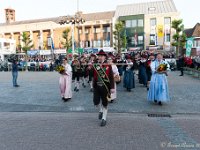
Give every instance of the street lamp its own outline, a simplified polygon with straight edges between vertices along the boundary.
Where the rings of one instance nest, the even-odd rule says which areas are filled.
[[[71,24],[72,26],[71,25],[72,33],[71,31],[72,35],[71,35],[72,37],[72,57],[74,54],[74,41],[75,43],[74,38],[74,33],[75,25],[78,24],[82,24],[86,21],[84,20],[86,19],[82,18],[82,14],[81,12],[77,12],[74,16],[68,16],[70,15],[66,16],[62,16],[60,17],[58,22],[60,25],[67,24]]]

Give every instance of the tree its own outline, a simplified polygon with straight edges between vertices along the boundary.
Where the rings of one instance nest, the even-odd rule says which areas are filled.
[[[63,31],[62,36],[63,37],[65,41],[60,43],[64,46],[64,49],[65,47],[68,52],[68,49],[72,47],[72,40],[71,36],[69,36],[70,29],[68,27],[67,29]]]
[[[173,36],[174,42],[173,41],[172,46],[175,46],[176,48],[176,55],[177,57],[180,53],[180,49],[182,50],[185,45],[186,41],[186,35],[184,32],[183,34],[184,26],[182,23],[184,21],[181,19],[179,20],[173,20],[172,23],[172,28],[174,28],[176,32]]]
[[[22,40],[23,44],[22,49],[25,53],[26,54],[25,57],[26,62],[27,61],[27,51],[34,47],[33,43],[32,45],[32,40],[30,38],[30,34],[26,33],[28,32],[23,32],[21,36],[22,36]],[[28,69],[27,62],[26,64],[26,70],[28,70],[27,67]]]
[[[27,51],[34,47],[33,43],[32,45],[32,39],[31,41],[30,36],[27,32],[23,32],[21,36],[22,36],[22,40],[23,44],[22,49],[27,55]]]
[[[113,31],[115,41],[114,45],[116,48],[119,55],[121,55],[121,50],[122,48],[126,48],[127,41],[126,39],[126,35],[125,31],[123,35],[124,27],[124,25],[122,21],[118,21],[115,25],[114,33]]]

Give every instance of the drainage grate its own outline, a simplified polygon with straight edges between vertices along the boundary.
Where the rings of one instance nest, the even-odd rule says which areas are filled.
[[[148,117],[169,117],[170,119],[171,115],[169,114],[148,114]]]

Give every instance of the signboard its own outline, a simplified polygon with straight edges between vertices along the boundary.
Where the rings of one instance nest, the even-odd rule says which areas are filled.
[[[38,54],[40,52],[37,50],[29,50],[31,51],[27,51],[27,53],[29,56],[33,56]]]
[[[66,49],[56,49],[55,51],[54,49],[54,54],[66,54]]]
[[[51,55],[51,50],[40,50],[39,54],[40,52],[40,55]]]
[[[163,29],[163,25],[158,25],[157,28],[158,29],[157,34],[158,32],[158,37],[163,37],[164,36]]]
[[[191,54],[191,50],[193,46],[193,40],[194,38],[192,36],[191,38],[187,38],[186,47],[186,57],[189,57]]]

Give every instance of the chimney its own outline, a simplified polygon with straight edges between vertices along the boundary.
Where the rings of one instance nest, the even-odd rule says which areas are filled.
[[[10,8],[6,8],[8,9],[5,9],[5,17],[6,21],[4,21],[8,24],[13,23],[11,22],[15,22],[15,10]]]

